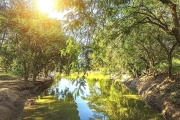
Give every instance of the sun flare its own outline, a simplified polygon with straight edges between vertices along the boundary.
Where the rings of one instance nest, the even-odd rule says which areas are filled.
[[[51,13],[53,10],[53,1],[51,0],[37,0],[37,6],[40,11],[44,13]]]
[[[48,15],[50,18],[63,19],[64,15],[66,12],[60,12],[55,9],[55,4],[54,0],[36,0],[36,4],[38,9],[43,13],[49,14]]]

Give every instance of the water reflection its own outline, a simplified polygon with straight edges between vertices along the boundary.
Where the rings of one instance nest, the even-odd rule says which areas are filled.
[[[71,81],[72,85],[75,85],[76,87],[73,92],[72,92],[75,98],[78,96],[79,96],[81,95],[79,94],[84,95],[85,91],[87,84],[86,86],[85,76],[81,76],[83,77],[79,77],[76,79],[72,79]],[[87,94],[87,91],[86,92]]]
[[[76,79],[68,79],[62,78],[58,81],[55,82],[49,90],[44,92],[39,98],[33,106],[27,107],[25,108],[23,116],[24,116],[24,120],[30,119],[33,120],[61,120],[80,120],[78,119],[85,120],[164,120],[161,114],[157,111],[151,108],[144,102],[139,98],[139,96],[130,91],[121,84],[114,84],[111,80],[99,79],[88,79],[83,76]]]
[[[99,113],[101,113],[108,117],[107,118],[107,119],[114,120],[162,120],[164,119],[159,112],[152,109],[145,104],[138,96],[134,94],[123,86],[122,84],[113,84],[113,82],[111,81],[107,81],[101,80],[97,82],[99,87],[98,89],[94,89],[94,86],[91,86],[90,89],[90,96],[87,98],[85,98],[88,102],[90,108],[95,110]],[[86,81],[90,82],[92,81],[88,80]],[[98,91],[100,90],[101,92]]]
[[[80,96],[81,97],[85,97],[84,95],[85,92],[88,93],[88,88],[86,91],[87,86],[88,87],[84,77],[83,75],[80,79],[79,77],[76,79],[68,79],[70,80],[63,78],[54,86],[49,90],[49,94],[52,95],[53,95],[59,99],[64,99],[64,100],[72,98],[71,99],[73,100]]]

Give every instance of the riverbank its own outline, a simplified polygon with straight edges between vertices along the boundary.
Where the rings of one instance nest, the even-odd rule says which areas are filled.
[[[36,83],[34,85],[32,81],[26,81],[19,79],[12,79],[0,80],[0,116],[0,120],[20,120],[25,103],[26,102],[28,98],[34,97],[36,96],[46,89],[51,85],[53,80],[49,78],[50,79],[38,79]]]
[[[180,120],[180,81],[178,81],[179,76],[175,76],[176,81],[173,81],[168,78],[167,74],[160,74],[156,76],[158,77],[156,78],[155,78],[152,76],[146,76],[139,78],[131,78],[124,80],[121,81],[122,83],[130,89],[139,94],[149,105],[162,112],[163,115],[166,119],[171,120]]]

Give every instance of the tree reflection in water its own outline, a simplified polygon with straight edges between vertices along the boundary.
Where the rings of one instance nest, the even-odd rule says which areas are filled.
[[[143,101],[141,99],[138,95],[134,94],[133,92],[126,88],[121,84],[113,83],[114,82],[110,80],[98,79],[85,79],[85,75],[77,78],[70,81],[71,84],[76,86],[72,92],[69,91],[69,87],[59,93],[62,97],[63,98],[68,99],[68,98],[72,100],[73,98],[76,99],[76,97],[81,96],[84,100],[88,101],[88,105],[91,110],[92,110],[94,114],[94,118],[101,120],[136,120],[134,119],[141,120],[162,120],[164,119],[160,113],[159,112],[152,109]],[[86,89],[86,85],[88,82],[89,87],[89,91],[88,96],[83,95],[85,94],[84,90]]]
[[[81,94],[83,95],[84,93],[85,88],[86,90],[86,85],[85,76],[81,76],[83,77],[78,77],[75,81],[74,79],[72,80],[71,81],[72,84],[75,84],[76,87],[72,93],[73,93],[74,97],[75,98]]]
[[[34,110],[43,111],[55,111],[52,113],[60,113],[64,115],[63,112],[67,113],[67,116],[64,117],[65,120],[71,120],[72,116],[76,116],[76,119],[80,119],[77,117],[79,112],[79,114],[82,120],[86,119],[93,120],[165,120],[159,112],[152,109],[146,105],[146,103],[141,100],[139,96],[135,94],[121,84],[116,84],[111,80],[104,79],[86,78],[86,80],[84,76],[76,79],[65,79],[63,78],[55,83],[53,85],[49,90],[45,91],[42,97],[43,105],[39,100],[38,106]],[[30,111],[30,116],[33,117],[39,115],[39,113],[32,115]],[[52,95],[52,99],[49,99],[49,96],[45,97],[50,94]],[[73,114],[70,118],[69,113]],[[39,105],[43,110],[38,108]],[[48,110],[50,106],[51,110]],[[56,98],[54,100],[53,96]],[[33,109],[28,109],[31,110]]]
[[[121,84],[116,84],[114,83],[110,80],[97,80],[97,83],[99,84],[94,84],[93,87],[91,82],[94,82],[94,80],[92,81],[91,79],[87,79],[88,85],[89,83],[91,84],[90,89],[90,96],[85,98],[84,99],[88,101],[88,104],[90,108],[96,111],[96,113],[101,113],[108,117],[106,118],[109,120],[164,120],[164,119],[161,114],[157,111],[153,110],[149,107],[147,105],[144,101],[142,101],[138,95],[136,95],[128,89],[126,88]]]
[[[81,95],[82,97],[84,94],[84,90],[86,89],[86,85],[85,76],[81,76],[83,77],[77,77],[76,79],[72,79],[68,82],[71,84],[76,87],[73,89],[75,90],[70,90],[68,86],[65,87],[63,91],[63,89],[58,87],[54,87],[54,89],[50,89],[50,92],[48,92],[52,95],[53,95],[59,99],[70,100],[71,98],[72,102],[77,97]],[[59,90],[60,89],[62,90]]]
[[[54,95],[53,96],[58,98],[58,99],[67,101],[68,102],[73,102],[74,100],[73,94],[69,89],[67,86],[65,89],[60,91],[59,88],[53,89],[50,90],[50,95]]]

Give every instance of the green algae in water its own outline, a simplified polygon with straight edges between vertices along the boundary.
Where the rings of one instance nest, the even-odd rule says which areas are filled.
[[[149,106],[136,94],[128,89],[123,85],[121,83],[117,84],[114,83],[110,80],[103,80],[103,79],[95,81],[96,80],[91,79],[87,79],[88,84],[90,84],[90,91],[91,95],[89,97],[85,98],[88,102],[89,105],[91,109],[95,109],[96,111],[100,112],[106,116],[107,116],[105,120],[164,120],[163,116],[162,115],[159,111],[153,109]],[[95,88],[95,84],[97,85]]]
[[[39,99],[31,106],[29,106],[25,107],[23,114],[23,120],[72,120],[73,117],[73,120],[80,120],[79,116],[78,115],[77,107],[76,103],[72,101],[60,100],[56,98],[53,97],[55,96],[45,96],[41,98],[39,97],[38,97]]]

